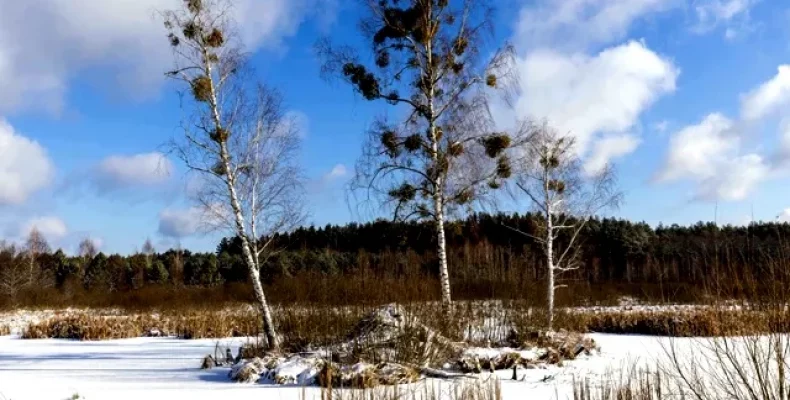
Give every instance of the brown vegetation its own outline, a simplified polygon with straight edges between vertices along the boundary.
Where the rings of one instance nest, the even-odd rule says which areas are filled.
[[[257,335],[259,328],[257,313],[244,311],[226,312],[217,311],[209,312],[192,312],[184,314],[176,313],[117,315],[101,315],[87,311],[83,311],[54,317],[38,323],[31,323],[22,333],[23,339],[53,338],[83,340],[103,340],[139,337],[148,335],[157,336],[162,335],[175,336],[186,339],[211,338],[218,338],[236,336],[250,336]]]
[[[604,381],[599,384],[592,384],[589,379],[574,382],[573,393],[573,400],[661,400],[669,397],[662,385],[662,374],[654,372],[645,372],[643,373],[632,373],[627,376],[621,378],[619,382],[614,382]],[[686,398],[683,394],[673,398]]]
[[[435,400],[502,400],[501,383],[496,379],[489,379],[484,381],[464,382],[452,383],[444,387],[428,381],[415,385],[405,386],[392,385],[358,390],[344,390],[348,387],[339,388],[335,387],[321,387],[321,399],[326,400],[401,400],[412,399]],[[302,395],[301,399],[306,400],[308,396]]]
[[[257,311],[239,305],[222,309],[164,310],[157,312],[128,312],[74,311],[28,326],[23,333],[24,338],[60,338],[86,340],[99,340],[145,336],[155,329],[165,335],[189,339],[230,337],[235,336],[257,336],[260,332]],[[723,309],[710,306],[698,306],[680,310],[641,311],[566,309],[556,315],[556,330],[586,333],[640,334],[681,337],[705,336],[741,335],[775,332],[790,332],[790,311],[746,309]],[[475,344],[500,343],[517,346],[538,340],[537,332],[545,318],[544,311],[523,302],[464,302],[458,304],[447,317],[438,303],[412,303],[402,306],[407,318],[429,322],[430,328],[452,341],[465,341]],[[344,340],[363,317],[374,308],[366,306],[350,306],[344,307],[309,305],[275,306],[275,322],[280,331],[286,351],[304,351]],[[415,346],[424,342],[418,336],[425,332],[415,330],[414,346],[409,346],[410,340],[400,341],[393,348],[406,359],[410,353],[421,354],[426,350]]]

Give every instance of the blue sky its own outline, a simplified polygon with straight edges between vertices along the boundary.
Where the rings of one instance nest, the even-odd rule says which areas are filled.
[[[755,220],[790,219],[788,196],[790,147],[790,4],[775,0],[506,0],[500,4],[495,42],[508,41],[517,47],[520,90],[513,109],[500,104],[493,110],[503,127],[517,118],[543,118],[578,137],[580,153],[591,170],[605,161],[616,164],[626,202],[614,215],[655,224],[688,223],[716,218],[719,222],[740,224]],[[92,238],[107,252],[131,253],[149,237],[160,249],[177,243],[196,250],[213,250],[219,234],[197,234],[185,193],[188,185],[183,166],[161,154],[164,144],[178,132],[182,115],[174,89],[161,75],[171,63],[163,28],[153,17],[153,10],[172,7],[178,0],[57,1],[53,0],[0,0],[0,224],[4,238],[17,242],[35,225],[54,245],[73,252],[81,239]],[[357,218],[345,201],[344,185],[351,176],[368,125],[387,106],[361,101],[346,85],[323,82],[312,44],[324,34],[338,43],[357,43],[355,2],[335,0],[237,0],[239,27],[260,78],[283,91],[288,109],[298,118],[303,131],[301,162],[308,177],[307,194],[308,223],[343,223]]]

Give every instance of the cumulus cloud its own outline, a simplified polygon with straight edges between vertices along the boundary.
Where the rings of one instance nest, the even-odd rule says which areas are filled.
[[[738,156],[721,165],[721,170],[716,174],[702,181],[699,188],[698,197],[702,200],[712,201],[717,200],[732,201],[743,200],[755,189],[758,184],[768,178],[770,169],[761,156],[757,154],[746,154],[748,155]]]
[[[30,195],[50,184],[54,176],[54,168],[44,148],[36,142],[17,133],[9,123],[0,117],[0,205],[18,205],[24,203]]]
[[[223,225],[232,220],[229,208],[219,204],[214,204],[208,207],[198,206],[181,209],[174,209],[168,208],[161,211],[159,215],[159,222],[158,233],[167,238],[179,239],[210,231]]]
[[[777,221],[786,223],[790,223],[790,208],[786,208],[779,213],[776,218]]]
[[[156,17],[156,11],[178,7],[181,0],[125,0],[105,1],[83,0],[62,1],[48,0],[0,0],[0,68],[0,76],[14,78],[0,80],[0,114],[35,107],[58,111],[63,107],[63,101],[70,80],[85,71],[101,68],[116,80],[114,87],[136,96],[145,96],[155,92],[163,80],[162,68],[169,63],[171,55],[165,39],[162,24]],[[281,47],[283,39],[294,34],[304,19],[312,15],[322,18],[334,14],[334,0],[238,0],[232,11],[240,25],[239,34],[249,50]]]
[[[637,123],[641,114],[661,96],[674,91],[679,70],[668,60],[663,58],[646,47],[643,42],[631,41],[624,44],[606,49],[591,57],[582,53],[567,54],[545,49],[533,51],[517,61],[520,81],[520,94],[515,103],[516,118],[544,119],[561,132],[567,132],[576,138],[579,152],[586,153],[592,146],[595,152],[592,164],[605,164],[612,157],[624,155],[634,150],[639,141],[635,138],[625,139]],[[592,144],[601,134],[620,134],[598,144]],[[606,145],[614,145],[618,148],[606,149]]]
[[[635,150],[641,141],[637,135],[640,116],[661,97],[674,92],[679,71],[672,61],[649,49],[644,41],[632,40],[622,41],[627,37],[629,29],[638,21],[676,7],[678,3],[674,0],[537,0],[521,8],[513,39],[517,48],[516,69],[519,85],[515,99],[507,106],[495,107],[494,112],[498,125],[507,128],[522,120],[544,120],[554,128],[575,138],[579,155],[585,159],[586,170],[591,173],[602,168],[613,159],[627,155]]]
[[[167,181],[173,171],[173,164],[163,153],[153,152],[127,156],[119,155],[107,157],[95,167],[95,184],[102,190],[110,190],[122,188],[159,185]]]
[[[780,65],[776,75],[741,96],[740,118],[734,121],[719,113],[710,114],[698,124],[685,127],[672,135],[666,162],[657,175],[657,181],[673,181],[687,179],[697,182],[697,198],[707,200],[740,200],[745,198],[763,181],[784,176],[790,171],[790,115],[785,110],[790,109],[790,65]],[[776,117],[783,118],[777,129],[778,140],[774,150],[767,152],[748,149],[746,139],[754,136],[751,132],[764,121]]]
[[[584,165],[584,169],[587,174],[592,175],[603,171],[607,164],[613,160],[631,153],[639,146],[640,139],[634,135],[628,134],[617,134],[607,136],[598,141],[593,144],[591,153]]]
[[[168,209],[163,210],[159,215],[159,225],[158,232],[165,237],[174,238],[178,239],[194,235],[201,231],[203,226],[204,212],[201,208],[193,207],[191,208],[178,210]]]
[[[671,136],[668,155],[663,169],[658,176],[659,181],[673,181],[690,175],[708,177],[715,175],[720,164],[725,161],[731,153],[737,151],[739,144],[739,139],[733,129],[735,123],[722,114],[716,113],[707,116],[698,124],[685,127]]]
[[[31,219],[22,224],[19,231],[19,236],[22,238],[26,238],[34,228],[46,238],[46,239],[55,241],[64,238],[68,233],[67,227],[64,221],[58,217],[50,216],[44,216]]]
[[[785,119],[782,123],[780,128],[780,132],[779,149],[777,156],[777,162],[780,164],[784,164],[790,161],[790,119]]]
[[[741,154],[741,141],[735,122],[720,113],[714,113],[707,116],[698,124],[685,127],[671,136],[667,157],[664,166],[657,176],[658,181],[665,182],[684,180],[691,180],[697,184],[695,196],[698,200],[716,201],[714,200],[735,201],[745,199],[755,187],[769,176],[770,168],[762,157],[756,153]]]
[[[790,108],[790,65],[782,65],[778,67],[778,73],[772,78],[750,92],[742,96],[741,105],[741,114],[743,119],[748,120],[757,120],[776,113],[780,110]]]
[[[524,47],[558,47],[576,49],[585,48],[590,45],[605,44],[624,38],[632,24],[637,20],[650,14],[667,10],[677,3],[673,0],[541,0],[522,9],[516,29],[515,42]]]

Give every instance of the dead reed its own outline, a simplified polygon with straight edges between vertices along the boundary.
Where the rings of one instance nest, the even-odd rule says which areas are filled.
[[[28,326],[23,332],[23,338],[59,338],[83,340],[98,340],[136,337],[150,335],[163,335],[189,339],[256,336],[260,333],[260,319],[257,311],[247,305],[224,308],[183,311],[139,312],[88,310],[68,312]],[[571,309],[558,313],[555,322],[557,329],[583,333],[641,334],[678,337],[740,335],[780,332],[790,332],[790,311],[778,309],[729,309],[702,306],[680,310],[627,311],[610,310],[600,311],[582,311]],[[402,305],[406,318],[425,322],[432,329],[453,341],[461,341],[478,345],[495,344],[514,340],[523,342],[540,330],[545,319],[541,310],[526,303],[487,301],[483,302],[460,302],[446,315],[439,303],[414,303]],[[276,306],[274,312],[278,331],[283,337],[286,351],[305,351],[343,340],[362,317],[375,308],[371,306],[322,306],[312,305]],[[413,350],[407,346],[403,349],[404,355]]]
[[[404,385],[383,386],[361,389],[322,387],[320,393],[320,400],[502,400],[502,394],[501,385],[498,379],[487,379],[483,381],[440,382],[428,380],[416,384]],[[311,398],[303,391],[299,400],[307,400]]]
[[[604,380],[594,383],[587,379],[579,381],[575,381],[573,385],[573,400],[662,400],[666,398],[686,398],[681,395],[676,397],[668,396],[666,386],[670,383],[660,372],[650,372],[636,373],[632,372],[625,376],[621,376],[619,380]]]

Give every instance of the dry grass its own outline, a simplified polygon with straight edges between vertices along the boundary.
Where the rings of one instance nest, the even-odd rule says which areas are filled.
[[[117,339],[144,336],[154,329],[165,335],[188,339],[257,336],[260,332],[260,320],[258,312],[246,306],[219,310],[168,311],[149,313],[124,312],[76,311],[56,316],[28,326],[23,332],[23,338],[57,338],[87,340]],[[565,311],[558,313],[555,322],[557,329],[584,333],[641,334],[680,337],[745,335],[778,332],[790,332],[790,311],[778,310],[739,310],[710,307],[701,307],[683,310],[647,311]],[[518,345],[535,340],[545,320],[544,313],[523,303],[481,302],[458,303],[448,316],[437,303],[415,303],[402,306],[407,318],[425,322],[433,330],[452,341],[463,341],[475,345],[503,343]],[[368,306],[354,306],[338,307],[311,305],[295,305],[290,307],[279,306],[274,308],[275,322],[287,352],[311,350],[346,339],[360,319],[375,308]],[[423,353],[423,349],[404,343],[396,349],[405,361],[412,352]],[[425,342],[416,335],[416,343]]]
[[[574,382],[573,391],[573,400],[660,400],[671,397],[666,392],[665,388],[667,383],[660,373],[654,372],[650,373],[630,374],[616,383],[605,381],[594,384],[588,379],[581,381]],[[671,398],[686,398],[682,396]]]
[[[220,312],[194,312],[186,314],[134,314],[129,316],[117,315],[95,315],[88,312],[73,313],[54,317],[41,322],[29,324],[22,334],[23,339],[53,338],[83,340],[101,340],[130,338],[158,334],[188,339],[211,338],[219,338],[237,336],[255,336],[259,331],[259,319],[255,312]]]
[[[484,381],[471,381],[451,382],[443,384],[430,381],[424,381],[418,384],[406,385],[383,386],[363,389],[332,388],[322,387],[320,396],[321,400],[502,400],[501,383],[496,379],[489,379]],[[303,393],[300,400],[307,400],[307,396]]]
[[[704,308],[691,311],[650,311],[628,312],[578,313],[566,313],[558,325],[568,330],[580,332],[594,332],[618,334],[635,334],[680,337],[696,337],[729,336],[784,332],[790,332],[790,313],[783,311],[726,310]]]
[[[344,371],[336,364],[329,362],[325,362],[319,374],[318,379],[319,386],[325,390],[330,390],[336,388],[370,389],[384,385],[385,386],[408,384],[416,382],[420,379],[420,372],[416,368],[395,364],[382,363],[378,365],[371,365],[359,371]]]

